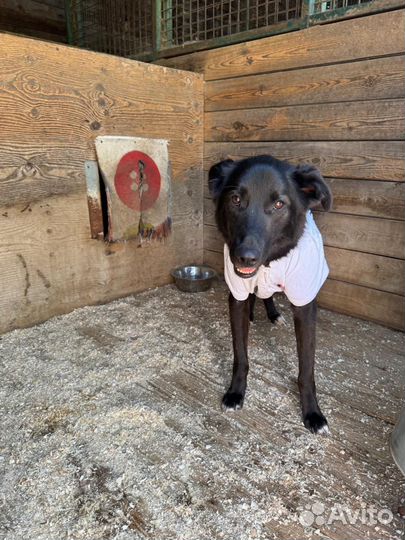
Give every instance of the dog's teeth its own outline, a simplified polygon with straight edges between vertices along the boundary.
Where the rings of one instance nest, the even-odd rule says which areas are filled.
[[[238,271],[241,273],[246,274],[250,274],[254,272],[256,270],[252,268],[253,269],[242,268],[238,268]]]

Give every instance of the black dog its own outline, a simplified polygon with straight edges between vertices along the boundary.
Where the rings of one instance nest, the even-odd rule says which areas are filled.
[[[322,239],[309,209],[319,207],[329,211],[331,206],[332,196],[319,171],[311,165],[295,166],[268,156],[259,156],[238,161],[226,160],[214,165],[209,172],[209,190],[216,204],[216,223],[225,240],[225,278],[230,289],[229,302],[234,358],[232,382],[222,401],[224,409],[240,409],[243,405],[247,382],[248,366],[247,350],[249,318],[253,319],[253,308],[255,295],[264,299],[268,316],[272,322],[280,322],[280,316],[275,307],[271,297],[274,292],[283,291],[291,302],[294,320],[299,363],[298,383],[304,424],[312,433],[328,433],[328,424],[317,403],[314,375],[316,315],[316,296],[328,273],[328,268],[324,257]]]

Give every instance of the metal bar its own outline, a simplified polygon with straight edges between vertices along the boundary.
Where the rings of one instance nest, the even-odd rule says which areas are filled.
[[[314,11],[314,6],[315,0],[302,0],[301,9],[301,16],[304,21],[305,21],[305,26],[309,28],[310,22],[310,16]]]
[[[74,44],[72,25],[72,21],[73,11],[71,8],[71,2],[74,0],[65,0],[65,14],[67,25],[67,40],[68,44]]]
[[[131,37],[132,31],[128,10],[129,9],[128,2],[129,1],[125,0],[123,7],[123,21],[122,25],[124,29],[124,40],[125,54],[126,56],[130,55],[131,51]]]
[[[184,32],[186,22],[184,9],[184,5],[182,11],[182,21],[181,28],[182,34],[181,43],[184,43],[185,39],[185,30]]]
[[[161,0],[156,0],[153,2],[154,10],[154,26],[153,30],[154,38],[154,51],[161,51],[162,42],[161,37],[162,15],[162,4]]]
[[[141,45],[143,37],[142,15],[141,6],[141,2],[140,0],[136,0],[137,4],[137,13],[138,11],[137,18],[138,40],[138,48]]]
[[[131,58],[135,57],[137,53],[136,49],[137,45],[137,35],[135,30],[136,28],[136,15],[135,17],[136,10],[134,1],[133,0],[130,4],[131,8],[130,11],[132,20],[133,28],[131,28],[131,32],[132,40],[133,45],[131,53]]]
[[[311,16],[314,12],[314,10],[315,0],[304,0],[304,4],[307,4],[308,6],[307,13],[306,11],[306,16]]]
[[[200,39],[200,4],[197,5],[196,18],[196,35],[197,39]]]
[[[183,0],[184,6],[188,5],[187,11],[186,13],[188,14],[188,18],[186,21],[186,25],[185,29],[186,35],[186,41],[192,41],[192,37],[191,39],[192,33],[192,0],[188,0],[188,4],[186,4],[186,0]]]
[[[164,47],[169,47],[173,46],[173,0],[163,0],[162,7],[163,11],[162,12],[162,27],[164,23],[165,34],[166,36]]]
[[[141,10],[143,10],[142,15],[143,15],[142,20],[142,31],[143,29],[142,39],[140,45],[141,49],[145,48],[147,42],[148,34],[147,30],[148,26],[146,3],[142,3],[141,6]],[[161,24],[159,25],[160,31],[160,36],[161,34]]]
[[[204,0],[204,40],[208,39],[207,38],[207,0]]]
[[[116,29],[117,25],[116,16],[116,12],[114,17],[113,15],[112,18],[112,30],[113,50],[113,54],[116,55],[117,55],[117,50]],[[111,1],[111,9],[110,13],[112,14],[114,13],[113,4]]]
[[[82,13],[82,7],[80,3],[76,1],[76,8],[75,12],[76,18],[75,16],[76,22],[76,34],[77,36],[76,41],[76,45],[80,46],[85,47],[84,39],[83,34]]]

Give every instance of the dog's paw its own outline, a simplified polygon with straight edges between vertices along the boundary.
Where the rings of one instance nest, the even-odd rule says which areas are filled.
[[[321,413],[313,412],[305,415],[304,419],[304,423],[305,427],[315,434],[321,435],[325,435],[325,436],[330,434],[330,432],[326,418]]]
[[[270,319],[271,323],[278,327],[286,326],[287,324],[286,320],[285,319],[282,314],[277,314],[275,315],[270,317]]]
[[[222,403],[222,408],[224,411],[228,411],[237,410],[241,409],[243,406],[244,397],[242,393],[234,392],[225,392],[227,393],[223,396]]]

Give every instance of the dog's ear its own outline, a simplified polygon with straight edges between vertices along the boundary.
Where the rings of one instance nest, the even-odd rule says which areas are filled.
[[[208,180],[208,185],[210,193],[213,199],[216,200],[219,196],[223,188],[225,182],[229,174],[234,166],[234,161],[231,159],[227,159],[212,166],[209,171]]]
[[[308,208],[321,208],[326,211],[330,210],[332,203],[332,194],[329,188],[325,182],[319,170],[315,166],[307,164],[299,165],[293,172],[293,178],[299,190],[304,196],[304,200],[307,202]]]

